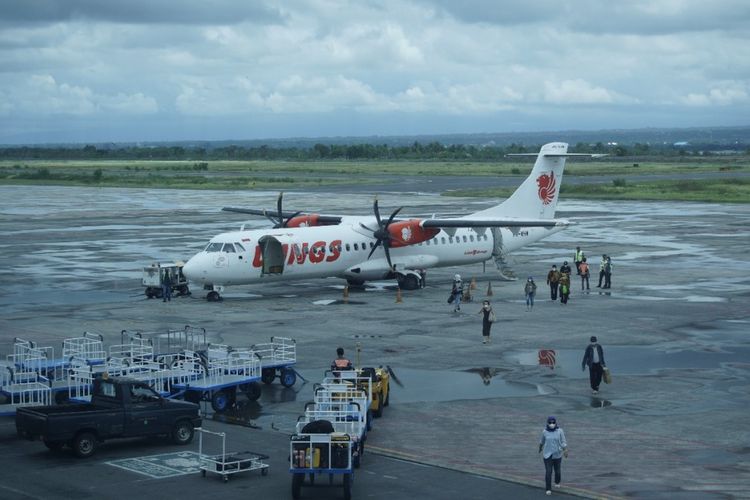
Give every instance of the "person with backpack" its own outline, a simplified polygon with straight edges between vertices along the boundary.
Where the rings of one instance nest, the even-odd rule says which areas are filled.
[[[560,296],[560,300],[562,304],[567,304],[570,292],[570,273],[561,273],[560,278],[560,291],[559,289]]]
[[[589,267],[587,261],[584,256],[579,266],[579,273],[581,277],[581,282],[582,290],[590,290],[589,283]]]
[[[534,299],[536,291],[537,286],[534,281],[533,277],[529,276],[524,288],[524,292],[526,297],[526,301],[527,311],[532,310],[534,305]]]

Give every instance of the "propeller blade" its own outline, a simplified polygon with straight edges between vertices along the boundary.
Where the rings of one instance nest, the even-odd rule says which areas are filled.
[[[376,231],[372,229],[364,224],[360,222],[360,226],[365,229],[373,233]]]
[[[387,241],[383,241],[383,246],[388,264],[390,270],[393,270],[393,265],[391,261],[389,247],[391,245],[387,244]]]
[[[376,218],[378,225],[382,227],[382,224],[378,206],[378,200],[376,196],[374,200],[373,208]]]
[[[398,386],[403,388],[404,384],[399,380],[395,373],[388,364],[386,367],[388,372],[390,376],[393,380]]]
[[[277,198],[277,216],[278,218],[276,223],[275,228],[279,228],[284,226],[284,221],[282,213],[282,204],[283,192],[280,192]]]
[[[386,222],[386,227],[391,224],[394,219],[399,212],[404,208],[402,207],[400,207],[394,211],[391,215],[387,223]]]
[[[376,249],[382,244],[382,240],[378,239],[374,246],[372,248],[369,254],[368,255],[368,261],[373,254]]]

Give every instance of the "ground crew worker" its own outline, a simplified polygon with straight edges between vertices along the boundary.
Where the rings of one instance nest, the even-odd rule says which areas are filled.
[[[613,267],[610,256],[607,256],[606,261],[604,267],[604,273],[605,283],[603,288],[607,288],[607,289],[611,288],[611,278]]]
[[[453,281],[451,293],[453,300],[451,301],[454,306],[454,312],[460,311],[460,305],[462,301],[463,297],[463,284],[460,275],[456,274]]]
[[[351,361],[344,357],[344,350],[341,346],[336,349],[337,357],[331,364],[331,369],[334,373],[335,377],[339,375],[334,372],[340,371],[347,370],[352,370],[353,368]]]
[[[557,270],[556,265],[553,264],[551,269],[548,273],[547,278],[547,283],[550,287],[551,298],[552,302],[557,300],[558,288],[559,286],[560,272]]]
[[[585,258],[585,256],[583,252],[580,248],[580,246],[576,246],[576,251],[574,255],[574,262],[576,266],[577,270],[577,274],[579,275],[581,274],[580,267],[581,261],[582,263]]]
[[[589,267],[587,263],[587,259],[584,257],[579,267],[579,273],[581,277],[581,282],[582,290],[590,290],[589,283]],[[584,286],[585,283],[585,288]]]
[[[162,286],[163,302],[171,301],[172,282],[170,274],[169,269],[165,269],[162,278]]]
[[[605,272],[605,267],[607,260],[607,255],[603,253],[602,258],[600,263],[599,278],[597,287],[601,289],[603,278],[604,280]]]

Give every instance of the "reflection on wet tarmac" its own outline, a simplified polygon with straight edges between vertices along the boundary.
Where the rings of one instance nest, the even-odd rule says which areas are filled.
[[[658,370],[667,369],[717,369],[728,363],[745,362],[750,358],[750,347],[742,347],[734,346],[710,350],[683,350],[672,352],[666,352],[654,347],[636,347],[604,346],[604,357],[608,367],[612,370],[613,374],[638,375],[648,374]],[[580,369],[584,350],[560,349],[555,350],[554,373],[571,378],[588,378],[588,373]],[[526,351],[507,354],[505,358],[525,366],[542,365],[549,369],[549,364],[540,362],[540,351]]]

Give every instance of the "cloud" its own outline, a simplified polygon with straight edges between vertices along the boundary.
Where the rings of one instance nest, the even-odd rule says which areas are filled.
[[[610,104],[619,100],[617,94],[604,88],[595,86],[584,80],[580,79],[566,80],[559,82],[546,81],[544,84],[544,100],[550,103],[559,104]]]
[[[23,85],[19,86],[10,92],[6,92],[7,98],[12,104],[11,111],[20,114],[51,115],[72,115],[76,116],[91,115],[99,113],[112,112],[128,115],[150,114],[158,112],[158,106],[154,98],[146,96],[142,93],[128,94],[120,92],[113,94],[97,94],[87,87],[65,83],[58,83],[52,75],[31,75]]]
[[[681,102],[689,106],[701,107],[714,106],[726,106],[750,103],[750,98],[746,85],[735,82],[731,82],[720,88],[714,88],[703,94],[691,93],[682,98]]]

